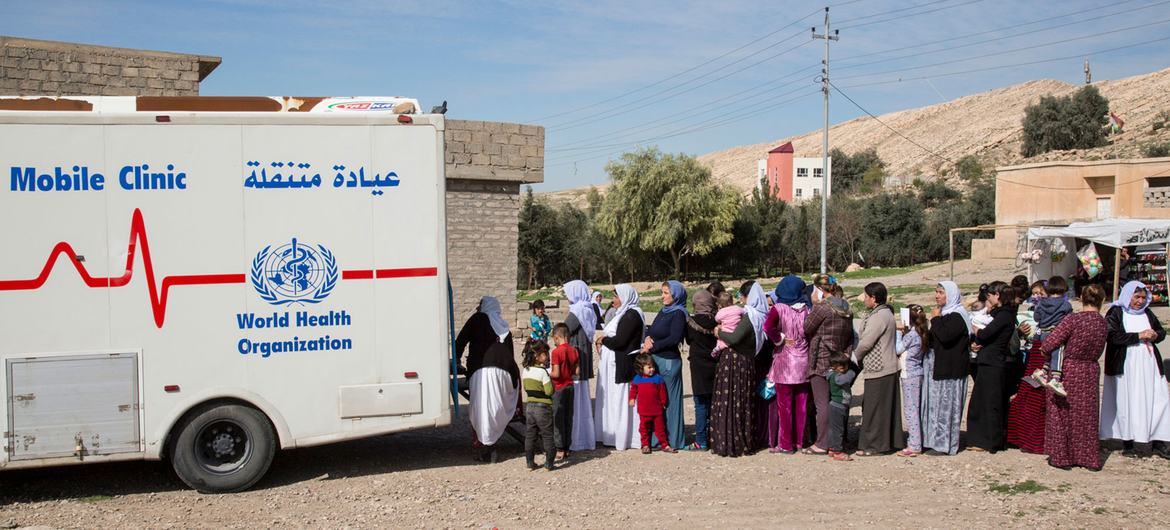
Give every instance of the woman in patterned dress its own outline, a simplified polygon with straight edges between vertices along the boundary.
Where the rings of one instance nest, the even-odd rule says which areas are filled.
[[[716,455],[738,457],[754,450],[754,418],[753,398],[755,383],[753,363],[757,354],[764,345],[764,334],[762,329],[767,309],[766,297],[761,287],[755,281],[744,284],[740,289],[741,299],[745,304],[744,316],[734,330],[726,330],[716,327],[716,333],[729,347],[718,351],[718,364],[716,370],[714,395],[711,408],[710,431],[710,448]]]
[[[1048,453],[1050,466],[1064,469],[1079,466],[1098,471],[1102,465],[1098,448],[1099,406],[1099,359],[1103,353],[1108,335],[1108,324],[1100,313],[1104,292],[1099,285],[1089,285],[1083,291],[1081,297],[1082,311],[1066,317],[1043,342],[1041,349],[1045,356],[1064,345],[1062,383],[1068,395],[1062,398],[1048,388],[1045,430],[1045,449]]]

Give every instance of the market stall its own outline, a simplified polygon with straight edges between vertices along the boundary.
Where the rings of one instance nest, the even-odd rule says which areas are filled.
[[[1119,288],[1127,280],[1138,280],[1150,286],[1153,303],[1166,305],[1170,291],[1170,280],[1167,273],[1167,252],[1170,248],[1170,219],[1110,219],[1097,221],[1074,223],[1064,227],[1032,227],[1027,230],[1029,276],[1032,281],[1058,275],[1070,278],[1080,286],[1087,282],[1108,285],[1114,299]]]

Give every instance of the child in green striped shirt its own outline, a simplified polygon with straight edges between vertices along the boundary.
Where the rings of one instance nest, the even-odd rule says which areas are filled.
[[[522,383],[526,396],[525,414],[526,418],[526,427],[525,444],[527,467],[531,470],[537,469],[535,462],[535,452],[538,435],[541,439],[546,456],[544,468],[549,471],[553,469],[555,458],[552,400],[554,390],[551,376],[545,367],[549,361],[549,347],[546,342],[538,340],[532,342],[523,359]]]

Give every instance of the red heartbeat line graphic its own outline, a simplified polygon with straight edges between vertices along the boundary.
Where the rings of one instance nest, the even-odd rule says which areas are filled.
[[[141,247],[143,265],[155,324],[159,328],[163,327],[169,291],[172,286],[188,285],[241,284],[246,282],[246,274],[175,275],[163,277],[161,285],[156,283],[143,216],[139,209],[135,209],[131,221],[127,257],[123,275],[119,277],[96,278],[90,275],[69,243],[60,241],[53,248],[43,268],[37,277],[25,280],[0,280],[0,291],[31,290],[38,289],[46,283],[60,255],[66,255],[87,287],[94,288],[114,288],[129,285],[133,275],[133,262],[137,252],[137,246]],[[392,278],[425,277],[435,276],[439,273],[436,267],[424,268],[376,269],[343,270],[341,274],[342,280],[362,280]]]

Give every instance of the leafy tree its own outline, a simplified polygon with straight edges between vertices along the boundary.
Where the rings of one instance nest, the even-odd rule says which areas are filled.
[[[827,222],[828,226],[828,247],[830,266],[835,270],[843,270],[856,259],[859,240],[862,228],[860,217],[856,214],[859,210],[861,201],[842,194],[835,194],[830,197]]]
[[[914,263],[923,255],[918,247],[924,228],[922,207],[912,193],[882,193],[869,198],[861,209],[862,227],[860,241],[860,250],[866,256],[869,263],[886,266],[902,266]]]
[[[919,190],[919,199],[923,208],[929,209],[941,207],[962,196],[960,192],[947,186],[945,182],[941,180],[934,180],[929,182],[925,182],[918,186]]]
[[[975,180],[983,177],[984,169],[982,164],[978,158],[974,155],[965,155],[956,162],[956,171],[961,179],[965,181]]]
[[[1023,122],[1023,147],[1022,152],[1024,156],[1033,156],[1052,150],[1084,149],[1104,145],[1107,129],[1109,106],[1108,100],[1101,95],[1096,87],[1090,85],[1082,88],[1070,96],[1043,96],[1037,104],[1026,107]]]
[[[543,265],[554,263],[555,258],[554,250],[559,246],[558,242],[560,227],[556,212],[544,202],[536,200],[531,187],[529,186],[522,204],[518,222],[518,256],[521,274],[525,275],[527,288],[532,289],[540,279],[539,274]]]
[[[871,168],[876,167],[880,170],[884,170],[885,164],[878,155],[875,149],[870,148],[851,155],[847,154],[839,148],[830,149],[831,162],[831,172],[834,192],[846,193],[860,189],[863,184],[864,176]]]
[[[735,252],[728,252],[724,265],[730,265],[729,269],[736,272],[748,272],[751,267],[758,276],[767,276],[771,267],[779,266],[784,246],[784,234],[787,222],[787,204],[768,193],[761,192],[757,189],[742,205],[733,227],[733,235],[735,243]]]
[[[738,209],[739,195],[732,190],[718,185],[713,181],[709,169],[699,164],[695,158],[684,154],[663,154],[654,147],[624,154],[621,160],[607,164],[606,169],[613,183],[596,218],[602,234],[614,240],[621,249],[628,251],[667,252],[670,256],[675,276],[680,275],[682,258],[692,255],[703,256],[731,242],[732,228]]]

